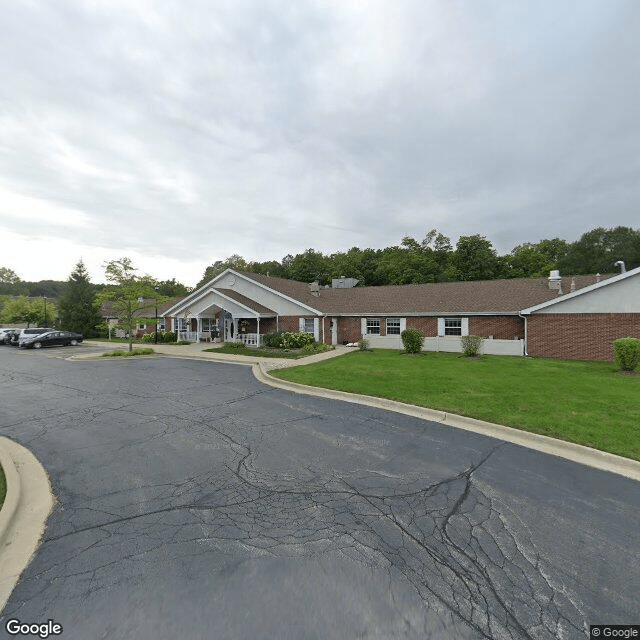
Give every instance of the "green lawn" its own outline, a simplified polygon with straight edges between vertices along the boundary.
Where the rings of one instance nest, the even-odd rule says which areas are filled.
[[[386,398],[481,419],[581,444],[627,457],[640,460],[640,374],[624,374],[612,363],[490,356],[472,359],[449,353],[425,353],[415,356],[401,354],[393,349],[362,352],[358,351],[318,363],[270,372],[276,377],[305,384]]]

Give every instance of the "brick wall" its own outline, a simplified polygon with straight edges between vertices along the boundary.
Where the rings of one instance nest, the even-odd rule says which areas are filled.
[[[528,321],[528,353],[533,356],[553,357],[567,359],[613,361],[612,342],[618,338],[630,336],[640,338],[640,314],[533,314]]]
[[[299,316],[280,316],[278,326],[279,331],[284,332],[288,332],[295,333],[299,332]]]
[[[511,340],[516,337],[524,339],[524,323],[521,318],[510,316],[471,316],[469,320],[469,334],[487,337],[492,334],[495,339],[506,339]],[[342,344],[343,340],[350,342],[357,342],[361,336],[361,317],[339,317],[338,322],[338,343]],[[434,337],[438,335],[438,326],[437,317],[406,317],[406,328],[419,328],[426,337]],[[386,316],[380,316],[380,336],[386,335]]]
[[[262,318],[260,321],[260,331],[261,335],[270,334],[276,332],[276,318]]]
[[[407,317],[406,322],[406,328],[417,328],[421,330],[426,337],[433,337],[438,335],[437,317]]]
[[[509,316],[471,316],[469,319],[469,334],[480,336],[485,338],[491,335],[496,339],[500,339],[511,340],[515,338],[524,339],[524,320],[519,317]]]
[[[360,317],[338,317],[338,330],[337,334],[338,344],[343,344],[345,341],[349,343],[361,341],[360,340],[362,336],[361,327],[361,321]]]

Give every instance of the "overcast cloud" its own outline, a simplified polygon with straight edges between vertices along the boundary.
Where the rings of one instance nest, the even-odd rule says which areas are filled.
[[[254,0],[23,0],[0,4],[0,262],[26,280],[65,279],[81,257],[95,281],[103,281],[103,261],[129,255],[142,272],[194,285],[208,264],[235,253],[256,260],[279,259],[311,247],[324,252],[398,244],[406,234],[420,240],[433,227],[453,238],[480,232],[503,254],[519,243],[557,236],[572,241],[594,226],[639,226],[640,188],[640,3],[636,0],[542,0],[519,2],[495,0]]]

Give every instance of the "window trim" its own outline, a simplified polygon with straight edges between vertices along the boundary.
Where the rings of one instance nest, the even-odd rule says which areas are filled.
[[[458,338],[464,336],[469,335],[469,323],[468,325],[469,318],[462,316],[449,316],[438,318],[438,337],[454,338]],[[461,323],[461,334],[446,334],[446,320],[459,320]]]
[[[400,335],[402,332],[402,319],[399,317],[386,317],[385,327],[386,335]],[[390,325],[390,321],[394,321],[392,325]],[[390,329],[394,329],[391,332]]]
[[[366,331],[366,335],[380,335],[381,329],[381,325],[380,318],[366,318],[366,324],[365,322]],[[377,331],[374,330],[377,328]]]

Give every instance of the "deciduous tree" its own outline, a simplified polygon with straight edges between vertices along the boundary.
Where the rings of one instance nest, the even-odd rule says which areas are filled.
[[[118,260],[109,261],[104,265],[106,279],[112,285],[98,294],[97,301],[110,301],[114,313],[129,335],[129,351],[132,351],[133,335],[133,317],[139,311],[148,307],[150,303],[144,301],[145,298],[155,298],[159,296],[154,288],[158,282],[148,275],[142,276],[136,275],[136,269],[129,258],[125,257]]]

